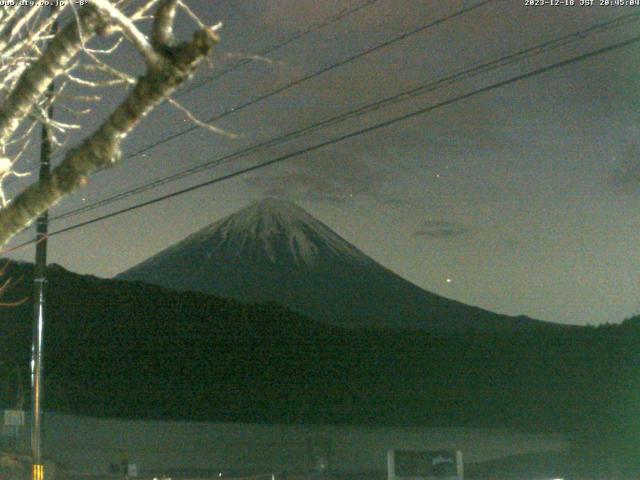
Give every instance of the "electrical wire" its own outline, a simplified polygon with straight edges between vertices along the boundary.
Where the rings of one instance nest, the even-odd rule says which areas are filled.
[[[365,0],[365,1],[351,8],[342,10],[336,14],[317,24],[314,24],[303,30],[297,32],[277,44],[255,54],[260,57],[265,57],[290,44],[304,37],[338,22],[347,17],[373,5],[381,0]],[[254,61],[251,57],[240,61],[232,65],[197,83],[188,86],[182,90],[177,92],[172,96],[179,98],[234,71],[243,66]],[[144,152],[135,152],[134,154],[124,157],[125,160]],[[57,155],[57,160],[61,157]],[[74,17],[71,14],[69,18]]]
[[[269,98],[336,69],[353,62],[365,56],[378,51],[426,30],[468,13],[487,4],[501,0],[481,0],[475,4],[458,10],[450,14],[441,17],[401,34],[397,35],[374,46],[361,51],[342,60],[331,64],[317,71],[297,79],[273,90],[230,108],[205,120],[206,123],[212,123]],[[168,136],[123,157],[121,163],[161,145],[202,127],[195,125],[176,133]],[[107,170],[103,169],[94,173]]]
[[[251,56],[265,57],[285,47],[301,38],[323,29],[377,3],[382,0],[365,0],[365,1],[351,8],[343,9],[336,14],[319,23],[311,25],[305,29],[298,31],[276,44]],[[254,62],[253,58],[246,58],[198,82],[188,86],[175,94],[174,97],[179,97],[198,89],[207,84],[213,82],[245,65]],[[73,18],[73,14],[69,14],[63,21]]]
[[[303,37],[334,24],[347,17],[380,1],[381,0],[366,0],[366,1],[350,9],[345,9],[335,15],[320,23],[309,27],[296,33],[273,46],[255,54],[260,57],[265,57],[290,44]],[[229,67],[197,83],[190,85],[175,95],[177,97],[187,94],[230,73],[243,66],[254,61],[252,58],[244,59]]]
[[[272,159],[186,188],[97,217],[51,232],[49,237],[69,232],[126,213],[172,198],[252,172],[262,169],[322,148],[408,120],[435,110],[508,85],[604,54],[609,53],[640,42],[640,35],[624,41],[561,61],[492,84],[451,98],[447,100],[393,118],[359,130],[354,131]],[[36,240],[30,240],[18,246],[16,249],[32,243]]]
[[[52,217],[51,220],[58,220],[75,216],[178,180],[197,173],[216,167],[226,162],[247,156],[264,148],[271,147],[343,121],[361,116],[391,105],[435,90],[449,84],[500,68],[585,38],[596,33],[600,33],[640,19],[640,13],[635,13],[622,16],[590,27],[499,58],[467,69],[462,71],[399,93],[315,123],[302,128],[223,156],[143,184],[89,204],[68,211]]]

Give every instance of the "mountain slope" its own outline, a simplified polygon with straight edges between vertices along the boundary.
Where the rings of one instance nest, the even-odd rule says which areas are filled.
[[[517,335],[491,332],[486,334],[341,329],[314,322],[275,304],[245,304],[200,293],[175,291],[156,286],[78,275],[54,266],[48,270],[45,339],[45,396],[48,410],[95,416],[243,422],[509,427],[545,431],[586,431],[600,448],[604,434],[636,454],[639,411],[637,366],[640,361],[640,326],[636,323],[603,327],[531,331]],[[33,305],[29,300],[16,307],[0,307],[0,408],[15,408],[18,374],[27,387]],[[33,267],[29,264],[10,264],[5,277],[14,281],[3,299],[7,303],[31,297],[33,290]]]
[[[179,290],[193,290],[248,301],[275,301],[319,321],[343,327],[432,329],[454,331],[475,331],[514,330],[548,327],[554,325],[522,317],[508,317],[450,300],[419,288],[379,264],[342,238],[325,225],[292,203],[267,198],[207,227],[116,277],[123,280],[140,281]]]

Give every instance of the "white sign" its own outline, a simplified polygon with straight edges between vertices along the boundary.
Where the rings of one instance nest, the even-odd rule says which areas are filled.
[[[137,477],[138,475],[138,468],[136,464],[129,463],[127,466],[127,477]]]
[[[453,450],[435,450],[425,451],[403,450],[393,450],[388,452],[388,466],[389,480],[463,480],[463,473],[462,452]]]
[[[25,416],[24,411],[20,410],[4,410],[4,425],[9,426],[21,426],[25,424]]]

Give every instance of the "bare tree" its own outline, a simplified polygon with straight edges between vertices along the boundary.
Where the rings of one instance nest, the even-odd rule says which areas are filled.
[[[174,90],[191,77],[216,44],[218,24],[210,27],[203,24],[183,0],[85,0],[81,6],[70,1],[52,10],[41,6],[21,6],[17,0],[15,6],[0,6],[0,245],[4,244],[40,214],[85,183],[92,172],[109,167],[119,161],[122,141],[148,113],[165,100],[183,110],[170,96]],[[124,85],[128,89],[124,99],[104,120],[99,127],[68,149],[48,179],[34,182],[9,201],[2,191],[2,182],[11,175],[22,176],[17,163],[27,147],[34,126],[44,121],[57,145],[61,145],[73,130],[81,129],[89,108],[77,108],[80,102],[95,102],[105,95],[103,88]],[[144,60],[144,73],[138,74],[116,68],[107,60],[123,44],[133,46]],[[190,40],[178,43],[174,39],[174,23],[179,10],[195,22],[195,32]],[[51,104],[61,105],[78,120],[68,122],[50,120],[45,113]],[[62,26],[58,31],[51,28],[57,20]],[[49,87],[55,79],[57,88],[50,92]],[[90,46],[97,42],[100,48]]]

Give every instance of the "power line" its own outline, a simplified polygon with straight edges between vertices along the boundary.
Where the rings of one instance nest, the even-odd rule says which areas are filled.
[[[637,21],[640,13],[635,13],[618,17],[608,21],[596,24],[590,27],[499,58],[428,83],[419,86],[368,104],[263,142],[251,146],[204,163],[146,183],[95,202],[70,210],[52,218],[54,220],[72,217],[166,184],[220,165],[233,159],[244,157],[261,149],[279,144],[348,119],[354,118],[437,89],[445,85],[497,69],[568,44],[574,41],[633,21]]]
[[[252,57],[265,57],[304,37],[338,22],[347,17],[373,5],[382,0],[366,0],[361,3],[351,8],[343,9],[336,14],[319,23],[313,24],[307,28],[296,32],[278,43],[261,51],[256,54],[252,54]],[[254,58],[246,58],[224,69],[197,83],[188,86],[175,94],[175,97],[180,97],[200,88],[209,83],[213,82],[245,65],[253,62]],[[71,14],[68,18],[74,17]]]
[[[297,40],[329,26],[347,17],[373,5],[381,0],[365,0],[365,1],[351,8],[341,10],[336,14],[319,23],[314,24],[303,30],[297,32],[277,44],[255,54],[260,57],[265,57],[290,44]],[[209,83],[213,82],[245,65],[254,61],[253,58],[247,58],[236,63],[195,84],[189,86],[173,95],[179,98]],[[131,158],[145,152],[143,150],[124,157],[123,160]],[[67,18],[73,18],[72,14]]]
[[[331,145],[405,121],[441,108],[502,87],[523,80],[563,67],[629,46],[636,43],[640,42],[640,34],[627,40],[558,62],[478,89],[394,118],[305,148],[297,151],[280,156],[265,162],[230,173],[187,188],[107,214],[67,227],[51,232],[50,237],[74,230],[147,206],[208,186],[240,176]],[[18,248],[34,242],[34,240],[22,243]]]
[[[406,32],[392,38],[328,66],[260,96],[254,98],[244,103],[231,108],[206,120],[207,123],[212,123],[245,108],[291,88],[358,59],[393,44],[438,25],[467,13],[487,4],[498,0],[482,0],[471,6],[466,7],[444,16]],[[148,151],[160,145],[174,140],[202,127],[195,125],[181,131],[163,138],[123,157],[121,164],[125,161]],[[58,219],[69,214],[63,214],[51,219]],[[98,173],[108,169],[101,169],[94,173]],[[81,208],[84,212],[84,207],[80,207]]]
[[[322,29],[347,17],[378,2],[379,0],[366,0],[366,1],[350,9],[345,9],[333,16],[318,24],[309,27],[292,35],[281,42],[275,45],[257,53],[257,56],[265,57],[303,37]],[[205,79],[198,83],[189,86],[177,94],[178,97],[191,92],[201,87],[206,84],[214,81],[249,63],[253,62],[253,59],[249,58],[240,61],[233,65]]]
[[[482,0],[473,5],[460,9],[453,13],[446,15],[401,34],[359,52],[344,59],[275,89],[271,91],[253,98],[244,103],[237,105],[226,110],[207,119],[205,123],[212,123],[262,101],[308,81],[359,59],[424,31],[472,11],[489,3],[495,2],[499,0]],[[139,155],[154,148],[200,128],[201,127],[195,125],[169,136],[131,153],[123,157],[122,162]]]

